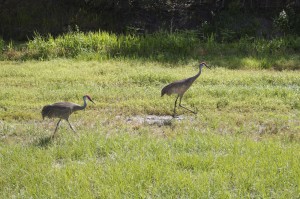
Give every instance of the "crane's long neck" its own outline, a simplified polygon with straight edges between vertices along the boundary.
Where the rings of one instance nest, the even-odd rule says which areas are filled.
[[[202,67],[204,66],[200,65],[199,70],[199,71],[195,76],[194,75],[195,79],[199,77],[202,71]]]
[[[83,97],[84,104],[80,107],[80,111],[81,110],[85,109],[87,105],[86,98],[87,97]]]

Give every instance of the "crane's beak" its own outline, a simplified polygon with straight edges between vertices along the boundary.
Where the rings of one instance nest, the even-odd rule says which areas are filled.
[[[90,100],[94,105],[95,103],[91,98]]]
[[[90,102],[91,101],[94,105],[96,103],[90,98],[88,98]]]
[[[211,69],[211,67],[207,65],[205,66],[210,69]]]

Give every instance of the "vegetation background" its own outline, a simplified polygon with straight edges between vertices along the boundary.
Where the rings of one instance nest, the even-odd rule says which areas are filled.
[[[74,30],[77,25],[82,31],[97,31],[99,30],[117,33],[137,32],[143,34],[156,32],[161,30],[172,32],[179,30],[197,30],[204,38],[214,32],[220,41],[229,41],[246,36],[252,37],[257,36],[269,38],[279,35],[291,33],[300,34],[300,19],[299,15],[300,5],[299,0],[275,0],[273,1],[263,0],[158,0],[54,0],[50,1],[46,0],[29,0],[25,1],[19,0],[0,0],[0,34],[6,40],[12,39],[17,40],[26,40],[33,37],[35,32],[45,35],[51,34],[55,36],[59,34]],[[284,9],[285,15],[279,15]]]
[[[300,198],[300,48],[299,0],[188,0],[37,0],[0,0],[0,198]],[[88,104],[87,109],[71,116],[70,120],[78,134],[73,134],[64,121],[54,139],[50,139],[57,121],[53,119],[42,120],[40,112],[44,105],[60,101],[82,103],[83,94],[89,94],[97,104]],[[197,74],[199,61],[206,61],[213,69],[204,68],[201,75],[183,98],[183,103],[200,112],[196,116],[178,108],[179,118],[170,117],[174,103],[174,96],[160,97],[160,88],[173,81]]]
[[[136,1],[132,0],[103,0],[47,1],[43,0],[39,1],[0,0],[0,60],[20,60],[37,59],[42,60],[60,57],[77,57],[102,60],[117,57],[141,58],[150,60],[178,62],[179,60],[204,59],[212,61],[216,65],[224,64],[230,68],[241,68],[243,58],[253,59],[258,63],[253,66],[257,68],[294,69],[300,69],[296,63],[299,58],[300,41],[299,37],[300,31],[300,4],[298,0],[257,1],[253,0],[202,0],[198,1],[188,0],[180,1],[161,0],[157,1],[149,0]],[[214,58],[213,54],[224,59]],[[252,67],[248,64],[246,68]]]

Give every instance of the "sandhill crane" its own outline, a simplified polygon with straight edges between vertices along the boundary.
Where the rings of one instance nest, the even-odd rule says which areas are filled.
[[[173,94],[177,94],[177,98],[176,98],[173,112],[173,116],[175,116],[177,103],[178,98],[180,98],[179,105],[181,107],[195,114],[197,113],[181,105],[181,101],[184,94],[190,87],[196,79],[200,76],[203,66],[207,66],[209,68],[205,62],[201,62],[199,66],[199,72],[194,76],[181,80],[173,82],[165,86],[161,91],[161,96],[163,96],[165,94],[169,95]]]
[[[59,102],[49,105],[44,106],[41,113],[42,113],[43,120],[45,117],[52,118],[59,118],[59,120],[57,124],[54,132],[52,136],[53,138],[55,134],[62,119],[64,119],[68,122],[71,129],[75,132],[75,131],[69,121],[69,117],[72,113],[76,111],[85,109],[87,105],[86,99],[87,99],[93,103],[95,104],[88,94],[83,97],[84,104],[81,106],[77,104],[69,102]]]

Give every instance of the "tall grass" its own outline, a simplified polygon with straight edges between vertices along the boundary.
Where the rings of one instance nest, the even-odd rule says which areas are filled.
[[[250,38],[243,38],[238,41],[230,43],[221,43],[217,42],[213,34],[206,39],[200,39],[196,33],[191,31],[170,33],[164,32],[158,32],[153,34],[143,35],[136,35],[132,34],[124,35],[117,35],[113,33],[103,32],[102,31],[85,33],[80,31],[71,32],[55,37],[50,35],[44,36],[36,34],[33,40],[28,41],[23,49],[23,53],[16,53],[15,59],[37,59],[42,60],[60,57],[84,59],[107,59],[123,57],[139,59],[143,59],[159,61],[174,62],[185,60],[209,60],[217,65],[227,65],[231,68],[242,68],[245,63],[241,60],[245,58],[255,59],[258,63],[257,68],[282,68],[299,69],[300,37],[291,37],[277,38],[270,40]],[[14,59],[13,55],[6,57]],[[288,64],[283,63],[288,60]]]
[[[170,34],[163,32],[145,36],[129,35],[117,35],[112,33],[102,32],[91,32],[85,33],[77,31],[77,32],[68,33],[54,38],[50,35],[46,37],[36,34],[34,39],[28,42],[28,50],[33,54],[29,56],[45,59],[45,58],[62,57],[75,57],[81,54],[96,53],[101,57],[105,58],[118,57],[144,58],[163,59],[181,58],[192,57],[191,53],[194,51],[199,44],[199,41],[195,35],[191,33],[184,33]]]

